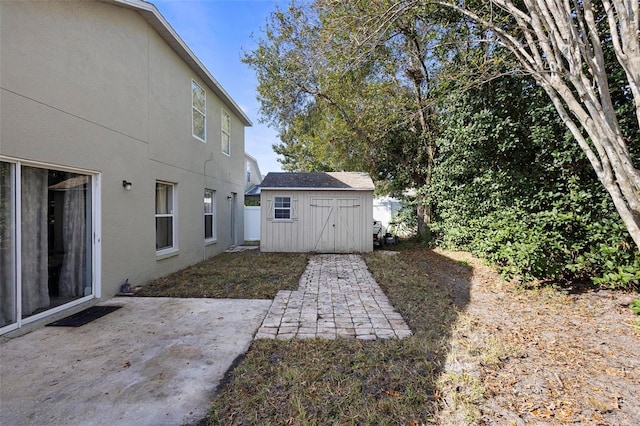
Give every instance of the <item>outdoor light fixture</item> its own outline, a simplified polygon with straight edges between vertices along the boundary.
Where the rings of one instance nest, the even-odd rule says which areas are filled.
[[[130,191],[132,188],[132,183],[125,180],[123,180],[122,183],[123,188],[127,191]]]
[[[232,200],[232,196],[227,196],[227,200],[230,201]]]

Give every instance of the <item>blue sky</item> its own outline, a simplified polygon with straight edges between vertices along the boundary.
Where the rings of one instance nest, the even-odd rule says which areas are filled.
[[[282,0],[148,0],[153,3],[174,29],[216,79],[253,122],[253,126],[245,129],[245,151],[258,160],[261,173],[282,171],[271,146],[279,140],[276,132],[259,122],[259,104],[256,98],[257,81],[253,70],[241,62],[243,51],[248,52],[256,48],[256,41],[261,37],[267,19],[271,12],[275,11],[277,4],[283,9],[289,2]]]

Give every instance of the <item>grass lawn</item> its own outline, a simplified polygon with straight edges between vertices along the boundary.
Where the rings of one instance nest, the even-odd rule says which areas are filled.
[[[440,376],[449,351],[448,344],[452,326],[458,315],[458,309],[447,289],[426,274],[424,256],[429,250],[413,246],[400,247],[400,253],[393,255],[376,252],[363,256],[370,270],[397,310],[402,314],[414,333],[412,337],[401,340],[360,341],[355,339],[255,340],[246,355],[225,378],[212,405],[210,416],[203,424],[221,425],[270,424],[333,424],[420,425],[434,422],[443,403],[442,388],[447,385]],[[279,289],[295,289],[309,255],[287,254],[259,254],[256,250],[239,253],[227,253],[147,285],[139,294],[147,296],[260,298],[272,298]],[[463,402],[475,398],[478,391],[473,378],[457,377],[454,386],[465,385],[466,393],[458,399]]]
[[[255,340],[246,354],[223,379],[207,417],[198,425],[444,425],[481,424],[485,421],[503,424],[529,423],[560,424],[640,424],[637,410],[640,391],[633,368],[640,352],[634,314],[621,303],[626,296],[608,292],[569,295],[549,288],[522,288],[500,280],[493,270],[467,254],[426,249],[403,241],[395,254],[378,251],[363,256],[371,272],[394,306],[402,315],[415,334],[403,340],[358,341],[352,338],[295,340]],[[261,254],[253,251],[225,254],[148,285],[141,294],[157,296],[271,298],[281,289],[295,289],[310,256],[293,254]]]
[[[245,357],[228,376],[212,406],[207,425],[258,425],[269,424],[324,425],[336,424],[391,425],[420,425],[434,422],[443,402],[441,388],[446,385],[441,378],[442,367],[448,353],[448,341],[451,327],[457,316],[457,309],[446,289],[433,283],[424,272],[423,249],[413,247],[393,256],[376,252],[363,256],[370,270],[397,310],[402,314],[415,334],[411,338],[400,340],[359,341],[355,339],[255,340]]]
[[[155,297],[216,298],[224,298],[273,299],[279,290],[297,290],[300,276],[305,269],[310,255],[300,254],[260,253],[257,249],[243,252],[235,253],[224,253],[180,271],[158,279],[143,286],[136,296]]]

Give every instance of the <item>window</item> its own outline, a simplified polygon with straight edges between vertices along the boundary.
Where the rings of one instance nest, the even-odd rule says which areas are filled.
[[[174,222],[174,185],[168,183],[156,182],[156,212],[155,216],[156,226],[156,251],[161,251],[174,248],[174,235],[175,231]]]
[[[290,197],[274,197],[274,219],[291,219],[291,201]]]
[[[231,120],[230,116],[227,112],[223,110],[222,113],[222,143],[221,148],[223,153],[230,156],[231,138],[230,131],[231,123],[230,125]]]
[[[204,237],[206,241],[212,241],[216,239],[214,216],[214,207],[215,191],[209,189],[205,189],[204,194]]]
[[[193,136],[205,142],[206,140],[206,94],[203,88],[194,81],[192,79],[192,130]]]

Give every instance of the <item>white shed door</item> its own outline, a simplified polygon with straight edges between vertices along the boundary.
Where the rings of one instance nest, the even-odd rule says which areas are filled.
[[[359,199],[343,198],[311,198],[311,211],[312,217],[310,230],[314,243],[313,251],[317,252],[334,253],[344,253],[356,251],[360,245],[357,239],[359,236],[357,232],[361,206]]]

